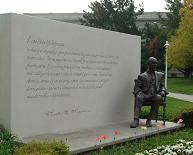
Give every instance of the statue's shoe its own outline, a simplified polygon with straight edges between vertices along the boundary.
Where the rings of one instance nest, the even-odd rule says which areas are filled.
[[[146,122],[146,126],[148,127],[152,127],[151,120],[148,119]]]
[[[130,128],[135,128],[139,126],[139,120],[138,119],[134,119],[134,121],[130,124]]]

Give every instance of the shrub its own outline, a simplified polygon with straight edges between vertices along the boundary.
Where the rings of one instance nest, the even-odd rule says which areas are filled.
[[[175,118],[173,120],[174,122],[178,122],[179,119],[182,119],[184,124],[185,124],[186,127],[189,127],[193,129],[193,109],[187,109],[189,110],[185,110],[181,113]]]
[[[69,149],[66,145],[66,144],[61,141],[59,142],[56,141],[52,142],[45,142],[47,141],[41,142],[36,142],[35,141],[28,143],[28,144],[16,149],[15,155],[69,155]]]
[[[17,146],[15,140],[16,140],[16,136],[11,134],[10,132],[4,129],[0,131],[0,155],[9,155],[13,154],[14,151]]]

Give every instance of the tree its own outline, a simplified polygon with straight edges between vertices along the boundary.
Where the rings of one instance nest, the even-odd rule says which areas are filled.
[[[156,24],[146,24],[144,28],[142,33],[142,37],[144,41],[142,45],[142,71],[144,71],[145,67],[145,63],[149,56],[153,56],[157,58],[158,60],[158,70],[159,70],[163,71],[165,68],[165,59],[164,61],[165,50],[164,45],[166,40],[169,40],[166,38],[172,35],[170,34],[174,34],[179,24],[180,20],[179,11],[181,7],[182,9],[183,4],[182,4],[181,0],[165,0],[166,2],[166,8],[164,8],[170,12],[165,13],[167,18],[164,18],[158,13],[159,18],[161,22],[161,26],[159,26]]]
[[[167,34],[167,30],[165,29],[164,29],[156,24],[151,24],[147,23],[144,28],[142,32],[142,41],[143,39],[142,46],[142,71],[144,71],[146,64],[145,64],[148,57],[152,56],[158,59],[158,70],[159,70],[163,71],[165,67],[164,68],[165,64],[164,59],[165,50],[164,46]]]
[[[191,77],[193,70],[193,0],[185,0],[184,7],[180,9],[180,17],[181,21],[179,27],[176,32],[175,35],[172,36],[170,40],[170,45],[168,53],[168,61],[170,65],[172,65],[173,68],[177,68],[184,73],[185,77]]]
[[[143,9],[142,5],[137,12],[135,12],[136,8],[134,5],[134,1],[132,0],[101,0],[100,2],[94,1],[96,2],[91,2],[89,7],[91,10],[91,12],[85,12],[84,10],[83,19],[80,20],[83,25],[99,28],[103,28],[103,29],[132,34],[140,34],[140,33],[136,25],[136,22],[137,16],[143,13]]]
[[[160,14],[159,15],[161,22],[162,26],[166,28],[168,31],[168,37],[169,37],[174,34],[179,25],[180,21],[180,18],[179,11],[183,6],[183,4],[181,0],[164,0],[166,1],[166,5],[165,9],[169,11],[169,12],[166,13],[167,18],[162,18]]]

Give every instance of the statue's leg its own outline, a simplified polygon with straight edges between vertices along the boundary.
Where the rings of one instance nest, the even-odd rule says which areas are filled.
[[[144,100],[144,96],[142,95],[136,95],[135,99],[134,110],[134,117],[135,119],[139,119],[140,112],[141,110],[142,104]]]
[[[144,99],[144,96],[142,95],[136,95],[135,97],[134,112],[134,120],[130,125],[131,128],[135,128],[139,126],[139,116],[141,109],[142,103]]]
[[[153,97],[152,97],[151,101],[152,100],[151,108],[148,118],[150,120],[155,119],[156,114],[159,108],[159,104],[162,102],[162,98],[161,95],[157,94]]]

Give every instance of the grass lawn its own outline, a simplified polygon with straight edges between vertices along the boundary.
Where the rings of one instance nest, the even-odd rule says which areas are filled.
[[[190,79],[189,77],[189,79],[185,78],[168,78],[168,89],[171,93],[172,92],[180,93],[193,95],[193,78]]]
[[[193,109],[193,103],[186,101],[181,100],[169,97],[167,97],[166,113],[166,116],[167,120],[171,121],[172,120],[182,112],[187,109]],[[141,118],[147,118],[147,116],[150,110],[150,107],[143,107],[142,110],[141,114]],[[163,111],[162,110],[162,107],[161,106],[159,112]]]

